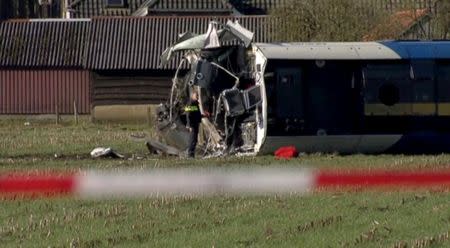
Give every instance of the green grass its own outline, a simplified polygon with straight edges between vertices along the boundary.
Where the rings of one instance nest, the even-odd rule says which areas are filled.
[[[19,199],[2,201],[0,213],[0,247],[210,247],[397,247],[450,247],[448,236],[450,229],[450,193],[440,190],[425,190],[414,192],[364,192],[355,191],[319,192],[303,196],[287,196],[245,197],[227,196],[200,198],[183,197],[92,201],[68,198],[50,199]],[[27,126],[17,121],[0,121],[0,171],[44,170],[73,171],[92,168],[101,169],[128,168],[140,169],[190,166],[243,168],[253,164],[260,166],[297,166],[328,169],[422,169],[447,168],[450,163],[450,155],[427,156],[382,155],[378,156],[358,155],[347,156],[312,154],[288,161],[279,161],[270,156],[197,160],[163,159],[147,154],[143,143],[130,140],[130,134],[150,133],[149,126],[80,123],[77,127],[69,123],[56,125],[39,121]],[[89,152],[96,146],[111,146],[131,159],[124,160],[102,159],[94,160],[89,158]]]
[[[41,121],[25,121],[16,120],[10,121],[0,120],[0,156],[12,158],[31,158],[50,158],[56,155],[62,157],[86,158],[91,150],[96,147],[101,146],[112,147],[118,150],[141,152],[145,151],[144,146],[130,139],[131,134],[143,135],[149,132],[150,127],[145,126],[118,124],[93,124],[86,122],[75,125],[69,122],[57,125],[52,122]],[[30,125],[25,125],[26,122]]]

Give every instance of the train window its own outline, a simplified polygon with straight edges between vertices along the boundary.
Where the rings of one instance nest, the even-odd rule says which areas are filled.
[[[446,63],[440,63],[438,67],[438,80],[440,80],[444,81],[448,83],[450,83],[450,61]]]
[[[105,3],[108,8],[121,8],[126,7],[126,0],[106,0]]]
[[[410,70],[410,75],[411,79],[418,80],[433,80],[434,78],[434,61],[432,60],[413,60],[411,61]]]
[[[399,102],[400,98],[400,93],[399,88],[395,85],[391,83],[387,83],[380,86],[378,94],[378,97],[381,103],[388,106],[392,106]]]
[[[423,82],[419,82],[415,83],[413,88],[414,92],[414,102],[427,102],[434,101],[434,85],[433,83]]]
[[[401,79],[401,80],[410,78],[410,67],[408,63],[400,62],[402,63],[395,64],[391,63],[369,64],[365,69],[365,76],[368,80],[375,79],[392,80],[396,80]]]
[[[438,88],[437,92],[439,97],[439,101],[442,102],[450,102],[450,93],[449,95],[450,89],[450,63],[448,62],[442,62],[438,64],[437,69],[437,76]]]

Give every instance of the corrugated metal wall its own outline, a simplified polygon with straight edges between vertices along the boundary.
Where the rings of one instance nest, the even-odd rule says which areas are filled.
[[[55,114],[57,109],[60,114],[70,114],[74,112],[74,101],[76,102],[78,114],[90,114],[90,85],[91,79],[90,72],[86,70],[24,70],[0,70],[0,114]]]
[[[95,106],[103,105],[150,104],[158,104],[167,101],[170,92],[171,84],[171,77],[157,77],[135,76],[103,76],[95,75],[92,90],[93,90],[92,99],[92,104]]]

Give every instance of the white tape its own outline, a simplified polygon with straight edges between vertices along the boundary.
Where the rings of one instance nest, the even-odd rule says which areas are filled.
[[[156,196],[164,195],[177,196],[189,195],[194,196],[200,196],[220,194],[228,194],[239,195],[243,194],[258,195],[293,193],[301,193],[305,192],[313,187],[315,179],[314,175],[311,170],[287,169],[282,170],[276,169],[243,170],[203,170],[172,169],[168,170],[158,170],[145,172],[131,171],[126,171],[110,173],[90,172],[78,176],[75,192],[79,196],[83,198],[106,198],[129,197]]]

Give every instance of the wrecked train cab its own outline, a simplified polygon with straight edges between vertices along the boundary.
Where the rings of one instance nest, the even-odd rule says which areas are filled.
[[[256,48],[252,45],[253,33],[241,27],[238,23],[229,21],[226,25],[211,22],[207,34],[197,35],[189,33],[182,34],[177,42],[163,53],[161,57],[162,66],[169,62],[175,53],[182,51],[185,54],[173,79],[170,99],[167,104],[160,107],[157,114],[158,118],[158,129],[168,144],[182,151],[186,149],[188,133],[185,127],[185,114],[183,110],[189,99],[193,91],[199,92],[199,103],[202,114],[209,117],[202,119],[201,146],[204,156],[219,156],[229,154],[256,154],[264,141],[265,129],[264,131],[262,102],[264,98],[262,66],[261,56],[255,56]]]

